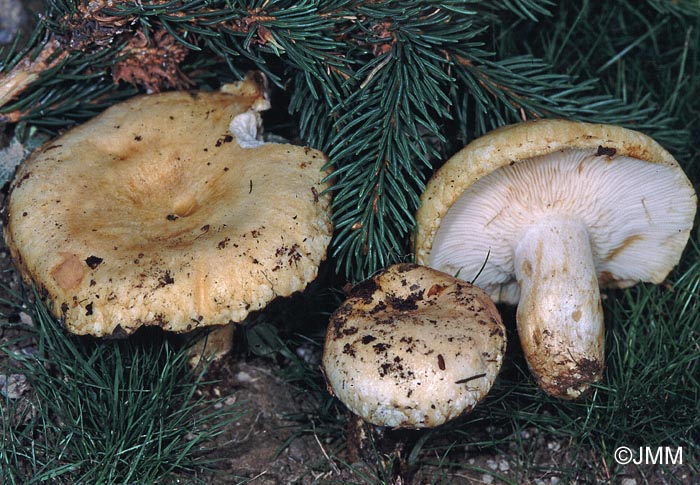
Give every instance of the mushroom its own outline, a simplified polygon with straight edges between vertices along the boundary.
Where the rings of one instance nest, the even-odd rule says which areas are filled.
[[[168,331],[185,332],[202,327],[243,321],[250,312],[264,308],[272,299],[301,290],[316,277],[319,264],[325,259],[332,230],[323,153],[306,147],[269,143],[243,149],[228,128],[234,119],[269,107],[261,73],[253,73],[240,83],[226,85],[218,92],[173,92],[136,97],[107,109],[104,113],[43,146],[21,165],[11,186],[6,212],[5,239],[24,279],[35,284],[54,315],[60,319],[71,333],[96,336],[129,335],[143,325],[159,326]]]
[[[323,367],[329,390],[353,412],[372,424],[391,427],[414,428],[434,427],[470,411],[489,391],[501,366],[506,343],[504,327],[494,304],[484,292],[468,283],[433,269],[413,264],[396,264],[353,288],[347,300],[332,315],[327,332],[323,358]]]
[[[604,363],[603,318],[599,288],[625,288],[641,281],[660,283],[679,260],[692,226],[697,204],[695,190],[673,157],[656,142],[641,133],[619,127],[560,120],[541,120],[504,127],[473,141],[444,164],[428,183],[417,216],[417,232],[414,240],[416,261],[471,281],[485,289],[495,300],[517,305],[517,326],[525,358],[540,386],[549,394],[563,398],[576,398],[601,377]]]

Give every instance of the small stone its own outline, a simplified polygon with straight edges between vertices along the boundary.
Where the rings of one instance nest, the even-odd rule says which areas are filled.
[[[34,345],[28,345],[30,346],[22,347],[19,351],[22,355],[29,356],[34,356],[38,355],[38,348]]]
[[[637,483],[636,479],[632,478],[623,478],[621,481],[621,485],[637,485]]]
[[[244,371],[239,371],[235,376],[235,378],[238,382],[243,383],[249,383],[254,382],[254,380],[249,373],[248,373]]]
[[[488,474],[484,474],[481,478],[482,483],[486,484],[490,484],[494,482],[494,477]]]
[[[303,442],[300,440],[294,440],[286,449],[289,457],[293,460],[299,463],[303,463],[308,453],[304,448]]]
[[[19,374],[11,374],[9,377],[3,374],[0,374],[0,393],[10,399],[19,399],[22,395],[29,387],[26,376]]]
[[[10,44],[19,34],[23,24],[28,20],[22,4],[21,0],[0,0],[0,44]]]
[[[22,323],[29,326],[33,326],[33,321],[30,315],[23,311],[19,313],[19,317],[21,322]]]
[[[295,352],[299,358],[301,358],[306,364],[313,365],[319,365],[321,361],[321,352],[315,347],[309,344],[302,344],[297,348]]]

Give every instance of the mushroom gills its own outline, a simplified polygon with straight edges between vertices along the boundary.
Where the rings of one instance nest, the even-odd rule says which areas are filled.
[[[571,399],[578,397],[601,378],[604,360],[604,322],[596,269],[586,226],[578,220],[558,215],[547,215],[524,229],[514,252],[515,273],[520,289],[520,301],[517,308],[517,327],[525,357],[532,372],[543,389],[554,396]]]
[[[550,119],[542,119],[503,127],[476,139],[450,159],[433,175],[422,195],[414,239],[415,261],[471,281],[483,289],[498,303],[519,304],[517,317],[525,354],[542,388],[556,396],[573,399],[601,377],[603,362],[603,321],[598,288],[627,288],[639,282],[661,283],[677,263],[689,237],[698,204],[694,187],[671,154],[655,141],[639,132],[615,126]]]

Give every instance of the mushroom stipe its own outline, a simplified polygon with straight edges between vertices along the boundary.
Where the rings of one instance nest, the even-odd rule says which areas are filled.
[[[599,288],[624,288],[641,281],[660,283],[679,260],[692,228],[697,204],[696,191],[674,158],[656,142],[639,132],[613,126],[557,120],[540,120],[503,127],[473,141],[444,164],[427,184],[417,216],[417,230],[414,243],[417,262],[470,280],[485,289],[496,301],[517,304],[518,333],[528,365],[542,389],[555,396],[570,399],[580,396],[602,377],[604,365],[603,315]]]

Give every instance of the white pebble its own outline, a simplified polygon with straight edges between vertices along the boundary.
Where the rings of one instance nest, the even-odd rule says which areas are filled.
[[[235,377],[238,382],[243,383],[247,383],[254,382],[254,380],[251,376],[251,375],[244,371],[239,371],[236,375]]]
[[[25,312],[21,312],[19,313],[20,321],[24,324],[29,326],[33,326],[33,321],[30,315]]]
[[[21,374],[11,374],[9,377],[3,374],[0,374],[0,393],[9,398],[10,399],[18,399],[30,387],[25,376]]]

